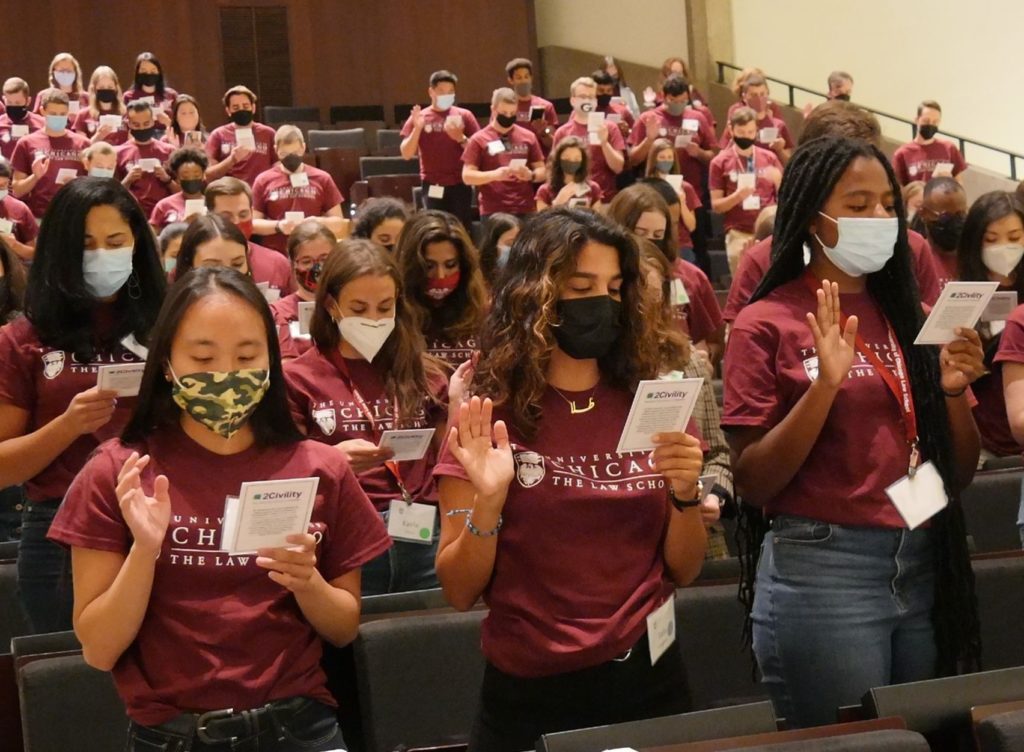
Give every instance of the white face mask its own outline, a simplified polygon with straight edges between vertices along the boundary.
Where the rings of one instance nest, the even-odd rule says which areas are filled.
[[[0,189],[0,201],[2,201],[7,197],[9,193],[9,189]]]
[[[436,108],[439,110],[445,111],[449,109],[454,105],[455,99],[455,93],[450,94],[440,94],[436,96]]]
[[[1008,277],[1018,265],[1024,255],[1024,246],[1018,243],[989,244],[982,248],[982,262],[991,271],[1003,277]]]
[[[375,357],[393,332],[395,325],[395,320],[393,316],[377,320],[355,316],[347,316],[338,321],[339,330],[343,339],[368,361],[372,362]]]
[[[893,255],[899,227],[897,218],[852,218],[842,217],[837,220],[823,213],[818,213],[836,223],[838,228],[838,238],[835,247],[829,247],[815,234],[826,256],[838,269],[851,276],[858,277],[879,271]]]
[[[96,298],[102,299],[115,295],[125,284],[133,272],[133,245],[121,248],[88,250],[83,251],[83,276],[86,289]]]
[[[109,178],[113,178],[115,170],[111,168],[91,167],[88,174],[92,177]]]

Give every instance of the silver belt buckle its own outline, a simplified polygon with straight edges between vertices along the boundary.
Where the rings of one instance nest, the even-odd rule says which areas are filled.
[[[210,737],[207,733],[207,723],[222,718],[228,718],[234,714],[234,709],[223,709],[221,710],[211,711],[201,714],[198,718],[196,724],[196,735],[200,741],[206,744],[214,744],[235,741],[235,737],[228,739],[218,739]]]

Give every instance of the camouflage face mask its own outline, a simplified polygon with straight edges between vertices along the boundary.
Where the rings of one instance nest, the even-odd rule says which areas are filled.
[[[226,439],[231,437],[242,427],[261,401],[269,385],[269,371],[265,369],[245,369],[227,372],[198,372],[178,378],[168,363],[173,382],[172,396],[175,403],[195,420]]]

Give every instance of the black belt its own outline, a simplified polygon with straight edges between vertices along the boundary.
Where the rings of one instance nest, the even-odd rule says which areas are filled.
[[[153,730],[170,733],[185,738],[197,738],[204,744],[228,743],[253,737],[272,729],[277,738],[283,738],[282,730],[297,713],[306,708],[315,701],[302,697],[296,697],[271,702],[259,708],[239,711],[227,709],[184,714],[158,726]]]

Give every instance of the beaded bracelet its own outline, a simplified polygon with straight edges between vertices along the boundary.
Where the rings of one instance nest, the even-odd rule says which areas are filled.
[[[472,535],[479,537],[493,537],[501,530],[503,523],[503,519],[500,513],[496,526],[493,530],[486,532],[482,532],[472,523],[471,516],[473,510],[468,508],[454,509],[446,513],[446,517],[452,517],[458,514],[466,514],[466,527]]]

